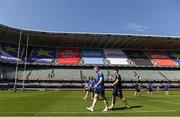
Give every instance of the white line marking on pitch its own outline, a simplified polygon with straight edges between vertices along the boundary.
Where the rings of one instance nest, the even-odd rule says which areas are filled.
[[[33,113],[32,114],[36,113],[39,114],[75,114],[80,113],[78,114],[92,113],[98,114],[99,113],[113,113],[111,114],[115,113],[113,114],[118,113],[144,113],[148,112],[146,113],[151,112],[179,112],[180,110],[161,110],[157,111],[134,111],[122,112],[124,111],[114,112],[111,111],[107,112],[97,112],[99,111],[91,112],[0,112],[1,113],[7,114],[5,113],[9,114],[7,113],[12,114],[22,114],[20,113],[24,114],[23,113],[29,114]]]
[[[176,105],[180,105],[179,103],[173,103],[169,101],[160,100],[156,100],[152,99],[152,101],[160,102],[165,103],[173,104]]]

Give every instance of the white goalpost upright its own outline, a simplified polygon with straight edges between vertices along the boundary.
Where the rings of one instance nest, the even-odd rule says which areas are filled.
[[[22,91],[24,91],[25,83],[26,72],[27,58],[28,50],[29,40],[29,36],[28,34],[26,41],[27,39],[26,47],[25,56],[24,65],[23,78],[22,87]]]
[[[16,92],[17,84],[18,71],[19,59],[20,52],[21,46],[20,48],[21,44],[22,32],[22,30],[20,30],[20,33],[18,46],[18,50],[16,64],[15,77],[14,84],[13,91]]]

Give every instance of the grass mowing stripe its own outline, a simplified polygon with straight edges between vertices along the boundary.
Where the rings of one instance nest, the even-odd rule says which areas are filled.
[[[176,105],[180,105],[180,103],[174,103],[171,101],[172,102],[163,100],[154,99],[150,98],[152,99],[142,98],[140,98],[146,100],[146,101],[150,100],[151,101],[164,103]]]
[[[127,115],[136,116],[149,116],[147,115],[156,116],[173,116],[179,116],[180,114],[180,110],[178,110],[180,107],[180,93],[179,91],[173,92],[173,96],[167,96],[167,97],[161,94],[156,94],[152,96],[148,96],[136,97],[133,96],[133,91],[125,91],[124,94],[132,108],[128,109],[124,109],[122,103],[118,98],[115,106],[116,110],[111,110],[107,112],[101,112],[104,107],[103,101],[100,99],[97,104],[95,110],[95,112],[87,112],[86,107],[91,105],[92,103],[93,102],[88,99],[87,101],[82,100],[83,95],[82,91],[51,91],[43,92],[33,91],[28,91],[23,93],[21,92],[14,93],[10,92],[0,92],[0,116],[9,116],[13,115],[22,116],[72,116],[107,116],[129,116]],[[111,100],[111,96],[112,92],[108,91],[107,90],[106,95],[108,98],[109,103]],[[141,92],[144,93],[146,92]]]

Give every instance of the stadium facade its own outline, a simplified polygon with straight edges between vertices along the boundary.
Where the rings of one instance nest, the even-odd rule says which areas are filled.
[[[90,76],[94,76],[92,68],[95,64],[101,67],[107,80],[107,86],[112,73],[112,68],[120,68],[123,82],[126,87],[132,87],[133,83],[137,82],[146,83],[152,82],[156,85],[161,85],[164,83],[170,83],[174,87],[179,87],[180,79],[180,37],[162,36],[130,35],[108,34],[83,33],[55,32],[47,32],[28,30],[21,29],[0,25],[0,64],[1,82],[1,86],[5,86],[10,87],[14,86],[14,82],[19,87],[23,86],[28,87],[67,87],[82,87],[83,82]]]

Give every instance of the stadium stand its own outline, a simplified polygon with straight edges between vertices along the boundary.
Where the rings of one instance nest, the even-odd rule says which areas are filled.
[[[180,81],[180,71],[178,70],[172,70],[174,71],[170,70],[162,70],[164,71],[160,70],[160,72],[168,78],[168,80],[177,81],[175,80]]]
[[[80,70],[76,69],[64,69],[58,70],[60,69],[53,69],[55,70],[55,74],[58,75],[55,77],[60,78],[65,78],[63,80],[69,79],[70,80],[81,80],[81,77]]]
[[[20,87],[24,78],[26,82],[26,87],[32,86],[38,87],[41,83],[41,86],[60,87],[65,84],[70,87],[74,82],[74,86],[82,87],[82,85],[87,78],[92,76],[95,77],[95,74],[92,69],[94,65],[99,65],[101,68],[106,80],[106,84],[112,82],[112,69],[119,68],[124,85],[129,86],[136,82],[140,82],[146,84],[150,82],[156,83],[157,85],[171,81],[171,82],[178,85],[180,78],[179,79],[180,71],[179,73],[180,63],[179,56],[180,52],[180,39],[177,37],[146,36],[140,35],[128,35],[106,34],[95,34],[73,33],[61,33],[45,32],[26,30],[19,29],[6,26],[0,24],[0,73],[3,74],[3,81],[1,78],[0,82],[5,81],[10,82],[11,88],[17,77],[17,83]],[[28,37],[29,41],[26,41]],[[19,58],[17,57],[19,52]]]
[[[167,81],[167,79],[162,76],[158,71],[152,70],[137,70],[138,71],[136,71],[138,75],[139,73],[139,75],[142,79],[140,80],[147,81]]]
[[[154,64],[152,64],[150,59],[145,55],[143,51],[139,50],[124,50],[128,57],[135,65],[140,65],[151,66]]]
[[[28,62],[35,63],[46,63],[46,64],[50,63],[51,64],[55,62],[56,58],[56,49],[54,48],[47,48],[49,47],[45,48],[40,47],[42,48],[35,48],[35,47],[31,49],[30,52],[30,56],[28,58]]]
[[[122,80],[124,81],[128,81],[126,80],[131,81],[138,81],[139,80],[138,77],[137,78],[134,72],[134,70],[123,70],[120,72],[122,76]]]
[[[58,48],[58,59],[57,57],[58,64],[68,64],[75,65],[79,64],[80,60],[80,50],[78,49],[74,49],[70,48],[66,49],[68,48],[64,49],[66,48]]]
[[[166,66],[176,66],[176,63],[167,56],[169,55],[166,55],[166,53],[162,51],[154,50],[150,50],[152,51],[146,51],[147,54],[151,57],[155,64],[155,65]]]
[[[17,58],[17,53],[18,47],[17,49],[18,46],[14,44],[14,45],[6,43],[1,43],[0,46],[0,60],[3,61],[7,62],[14,63],[18,60],[20,62],[24,61],[23,60],[24,47],[21,47],[20,52],[19,58]]]
[[[59,81],[68,80],[73,80],[78,81],[82,80],[84,81],[88,79],[88,77],[95,77],[95,73],[90,69],[80,69],[82,70],[77,69],[36,69],[32,70],[26,70],[26,74],[25,76],[26,80],[55,80]],[[120,72],[123,81],[163,81],[172,80],[176,80],[180,79],[179,76],[180,72],[176,71],[167,71],[163,70],[159,71],[155,70],[120,70]],[[108,80],[113,74],[112,70],[107,70],[103,69],[102,71],[104,74],[106,80]],[[23,72],[25,71],[19,71],[18,74],[18,78],[22,79],[23,77]],[[53,77],[49,77],[49,76],[52,72],[52,70],[54,71],[54,75]],[[167,75],[171,73],[173,74],[169,75]]]
[[[84,49],[82,50],[81,51],[81,56],[83,63],[84,64],[88,65],[89,64],[95,65],[95,64],[99,65],[103,65],[104,63],[104,55],[102,51],[98,49]]]
[[[153,64],[157,66],[175,66],[179,65],[179,52],[177,51],[166,51],[166,52],[154,50],[145,51],[141,50],[130,50],[112,49],[104,49],[104,51],[100,49],[85,49],[65,48],[61,48],[55,49],[57,48],[33,47],[29,47],[28,51],[27,62],[27,63],[48,64],[70,65],[106,65],[110,66],[117,65],[127,65],[131,66],[133,63],[133,65],[144,66],[152,66]],[[11,44],[8,45],[8,43],[3,43],[0,49],[0,57],[1,62],[17,63],[16,62],[16,60],[18,60],[20,64],[21,63],[25,62],[25,47],[23,46],[21,47],[19,60],[17,57],[17,44],[16,46]]]
[[[70,69],[34,69],[32,70],[26,70],[26,72],[25,76],[26,80],[60,80],[58,81],[63,80],[82,80],[79,78],[81,78],[80,74],[80,70]],[[18,77],[19,79],[23,79],[23,72],[25,71],[18,71]],[[52,72],[52,70],[54,71],[53,74],[54,74],[52,78],[50,75]]]
[[[168,51],[167,54],[169,55],[171,59],[175,61],[179,66],[180,64],[180,51]]]
[[[128,64],[128,59],[125,53],[120,49],[104,49],[104,53],[107,60],[108,60],[107,63],[104,64],[108,64],[109,66],[109,64],[114,65],[128,65],[129,63]]]
[[[15,73],[15,66],[5,66],[0,64],[0,70],[1,68],[0,72],[3,76],[4,79],[14,79]]]

